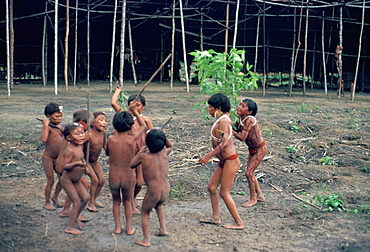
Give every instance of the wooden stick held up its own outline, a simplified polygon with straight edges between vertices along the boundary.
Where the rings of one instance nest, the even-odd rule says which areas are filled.
[[[172,54],[169,54],[165,60],[164,60],[160,66],[154,73],[146,83],[143,87],[139,94],[138,95],[135,100],[138,101],[139,98],[141,94],[142,94],[145,89],[158,73],[163,67],[169,59],[170,58]]]

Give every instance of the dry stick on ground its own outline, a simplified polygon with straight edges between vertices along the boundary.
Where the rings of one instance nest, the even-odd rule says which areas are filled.
[[[301,201],[317,209],[321,210],[322,209],[317,206],[312,204],[311,203],[304,200],[299,197],[293,193],[292,192],[292,196]]]
[[[172,54],[169,54],[165,60],[164,60],[160,66],[150,78],[143,87],[139,94],[137,96],[135,100],[138,101],[138,100],[140,96],[143,92],[145,89],[158,73],[163,67],[169,59],[170,58]]]

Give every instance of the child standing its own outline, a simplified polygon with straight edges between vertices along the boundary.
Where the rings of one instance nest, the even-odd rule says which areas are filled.
[[[140,214],[140,212],[137,208],[138,204],[137,205],[136,197],[141,190],[144,181],[142,171],[141,164],[135,168],[136,176],[136,182],[134,192],[134,200],[132,201],[133,205],[133,214]],[[138,112],[143,119],[145,123],[147,131],[153,128],[152,122],[150,118],[141,114],[146,105],[146,101],[144,96],[140,95],[136,103],[136,108]],[[122,108],[118,105],[117,101],[119,96],[122,91],[122,88],[117,87],[112,97],[111,101],[111,105],[116,112],[122,111]],[[138,140],[137,143],[136,154],[142,146],[145,146],[145,142],[146,130]],[[134,124],[132,130],[135,131],[139,126],[139,124],[131,109],[128,110],[133,116],[134,120]],[[127,103],[129,107],[131,103],[133,103],[137,98],[137,94],[134,94],[128,97]]]
[[[144,121],[137,111],[137,106],[136,102],[132,102],[130,108],[136,117],[140,127],[135,131],[131,130],[134,123],[132,115],[127,111],[117,112],[113,119],[113,125],[117,133],[108,137],[106,153],[109,158],[110,169],[109,170],[109,184],[113,200],[113,214],[115,222],[114,234],[118,234],[122,232],[122,228],[120,218],[120,206],[122,201],[125,209],[126,225],[126,235],[133,235],[136,229],[132,227],[132,203],[135,183],[136,181],[135,171],[131,169],[129,165],[131,160],[134,158],[136,151],[136,145],[138,140],[144,133],[145,129],[145,125]]]
[[[229,117],[229,112],[231,107],[229,97],[219,93],[212,96],[208,99],[209,109],[208,107],[209,114],[217,119],[213,125],[211,131],[212,144],[213,150],[202,157],[199,161],[200,164],[205,165],[213,155],[215,156],[220,160],[216,167],[214,172],[208,183],[208,190],[210,194],[212,209],[212,217],[200,220],[201,223],[215,224],[217,225],[221,224],[221,221],[219,209],[219,195],[217,190],[220,185],[220,194],[234,220],[234,223],[222,226],[228,229],[244,229],[244,225],[239,215],[235,204],[230,194],[231,187],[232,187],[235,175],[240,166],[240,161],[233,145],[231,120]]]
[[[257,114],[258,106],[253,100],[249,99],[243,99],[237,107],[236,113],[240,118],[238,123],[236,124],[238,131],[233,131],[233,135],[238,139],[245,142],[249,149],[248,161],[246,166],[246,170],[245,174],[247,178],[249,186],[250,192],[250,199],[241,206],[245,207],[250,207],[254,205],[259,201],[261,202],[265,200],[264,196],[260,188],[258,181],[255,176],[255,171],[258,166],[262,161],[267,152],[266,142],[264,141],[255,116]]]
[[[64,206],[58,201],[58,196],[62,188],[59,179],[55,189],[54,195],[51,199],[51,192],[54,182],[54,175],[56,160],[61,150],[61,146],[63,146],[65,141],[63,134],[63,127],[62,129],[61,124],[63,117],[63,108],[60,104],[56,103],[50,103],[44,108],[44,113],[47,119],[42,120],[43,128],[41,135],[41,140],[45,145],[45,149],[42,158],[42,162],[47,180],[47,183],[45,189],[45,201],[43,207],[48,210],[57,210],[51,203],[52,200],[58,208]]]
[[[158,236],[166,236],[168,235],[165,224],[165,213],[162,205],[165,201],[167,199],[170,187],[167,179],[168,173],[168,156],[172,149],[172,144],[161,130],[157,129],[153,129],[146,135],[146,145],[141,148],[139,152],[130,163],[130,167],[134,168],[141,164],[142,166],[144,180],[147,186],[147,190],[142,205],[142,227],[144,238],[143,240],[139,240],[134,243],[146,247],[150,247],[149,234],[149,216],[152,209],[155,208],[159,220],[160,228],[158,233],[155,234]]]
[[[96,201],[96,199],[100,192],[103,186],[104,182],[104,178],[102,169],[98,159],[101,153],[101,150],[106,147],[106,136],[105,129],[107,125],[107,115],[103,112],[95,112],[94,115],[95,120],[92,127],[90,131],[90,135],[91,139],[90,138],[89,159],[89,165],[91,166],[90,175],[91,180],[90,193],[90,200],[87,206],[87,209],[92,212],[98,212],[97,206],[102,208],[105,206],[100,203]]]
[[[72,200],[73,206],[69,214],[69,219],[67,228],[65,230],[66,233],[77,235],[83,233],[83,232],[74,228],[74,222],[78,225],[79,229],[83,229],[83,225],[78,217],[86,205],[90,198],[90,197],[86,188],[81,181],[81,178],[85,172],[86,163],[84,159],[83,144],[85,141],[85,133],[82,125],[75,123],[65,126],[64,134],[68,142],[67,146],[62,155],[60,161],[62,165],[63,171],[61,178],[61,184],[71,202]]]

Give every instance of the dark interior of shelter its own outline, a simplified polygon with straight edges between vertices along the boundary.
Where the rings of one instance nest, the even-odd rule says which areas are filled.
[[[207,50],[212,49],[218,52],[226,52],[234,47],[245,51],[245,61],[252,65],[256,74],[268,76],[267,85],[289,85],[290,75],[294,74],[294,86],[299,87],[302,83],[302,76],[308,76],[307,81],[315,88],[322,88],[326,76],[329,88],[336,89],[338,84],[338,63],[345,89],[349,90],[351,83],[357,81],[356,91],[366,92],[370,91],[369,60],[370,2],[359,0],[314,1],[304,0],[175,0],[94,0],[49,0],[43,1],[15,0],[8,0],[0,2],[0,78],[2,83],[6,83],[9,60],[9,48],[14,50],[10,61],[13,65],[13,81],[17,83],[42,81],[42,69],[49,84],[52,83],[56,71],[59,79],[63,79],[64,65],[66,57],[65,50],[68,49],[68,79],[76,78],[82,85],[88,78],[92,80],[109,80],[112,67],[114,79],[118,78],[123,61],[123,80],[133,80],[133,63],[138,81],[146,82],[173,49],[174,55],[174,79],[180,81],[180,63],[184,62],[184,54],[189,68],[193,58],[189,53],[198,50]],[[156,75],[154,81],[169,81],[170,63],[166,63],[160,74]],[[57,59],[55,59],[55,45],[57,45]]]

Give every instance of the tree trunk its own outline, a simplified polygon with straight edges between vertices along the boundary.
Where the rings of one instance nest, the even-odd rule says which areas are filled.
[[[325,51],[324,40],[325,31],[324,26],[325,22],[324,17],[324,10],[322,13],[322,60],[323,68],[324,86],[325,93],[327,96],[327,79],[326,68]]]
[[[118,0],[115,0],[114,12],[113,19],[113,23],[112,40],[111,53],[110,68],[110,72],[109,76],[110,82],[110,92],[112,92],[113,88],[113,76],[114,60],[115,52],[114,54],[115,49],[115,45],[116,27],[116,18],[117,12]]]
[[[303,66],[304,64],[303,75],[303,94],[305,97],[306,93],[306,82],[307,72],[306,74],[307,66],[307,50],[308,44],[307,46],[308,34],[308,24],[309,10],[306,6],[306,17],[305,34],[305,42],[304,55],[304,59]],[[307,3],[308,5],[308,0]]]
[[[237,0],[236,10],[235,19],[235,24],[234,35],[233,44],[233,48],[236,48],[236,44],[238,29],[238,20],[239,14],[240,0]]]
[[[175,14],[176,0],[173,0],[172,11],[172,34],[171,36],[172,40],[171,45],[172,43],[171,50],[171,62],[170,79],[170,85],[171,91],[173,87],[174,71],[174,60],[175,42]],[[202,38],[201,36],[201,40],[202,42]]]
[[[90,86],[90,0],[88,0],[87,3],[87,67],[86,71],[87,71],[86,77],[87,85]]]
[[[65,89],[68,90],[68,52],[69,52],[68,48],[69,30],[69,0],[66,0],[66,26],[65,41],[64,46],[65,44],[64,55],[64,73]]]
[[[74,49],[74,66],[73,77],[73,81],[74,89],[76,88],[77,74],[77,64],[78,46],[78,9],[79,5],[78,0],[76,0],[76,5],[75,22],[75,37],[74,44],[75,42]]]
[[[363,0],[362,12],[362,16],[361,29],[359,39],[359,47],[357,60],[355,76],[354,78],[353,85],[351,92],[351,96],[353,102],[354,101],[356,86],[358,71],[360,58],[362,43],[362,39],[364,23],[365,11],[365,0]],[[363,81],[364,83],[364,80]]]
[[[56,96],[58,93],[58,52],[58,0],[55,0],[55,8],[54,27],[54,90]]]
[[[182,0],[179,0],[180,6],[181,25],[182,27],[182,37],[183,51],[184,63],[185,77],[186,81],[187,91],[188,93],[190,91],[189,84],[188,70],[187,57],[186,49],[185,36],[185,29],[184,24],[183,9]]]
[[[42,47],[42,53],[41,57],[42,63],[42,78],[43,86],[46,87],[47,82],[47,78],[45,68],[45,59],[46,45],[47,27],[47,7],[48,3],[46,0],[45,5],[45,10],[43,26],[43,30]]]
[[[128,20],[128,28],[129,36],[130,50],[131,64],[133,77],[135,86],[137,86],[137,78],[135,69],[134,54],[133,44],[132,40],[131,25],[130,20]]]
[[[119,79],[119,84],[121,88],[123,86],[124,72],[124,62],[125,44],[125,32],[126,14],[126,0],[123,0],[122,7],[121,27],[121,32],[120,51],[120,60]]]

